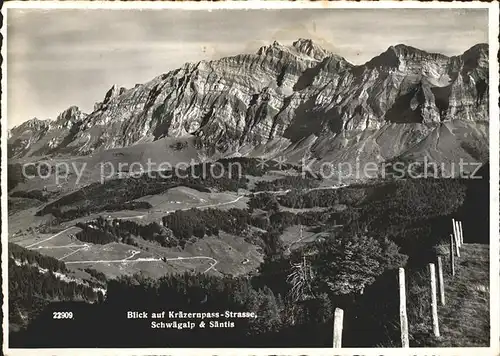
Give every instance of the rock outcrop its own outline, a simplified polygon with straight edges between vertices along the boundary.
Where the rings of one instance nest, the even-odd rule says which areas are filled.
[[[27,121],[9,131],[8,150],[9,157],[17,157],[42,156],[54,153],[53,154],[72,153],[64,150],[65,146],[71,142],[71,138],[79,132],[79,126],[87,116],[85,113],[81,112],[79,108],[75,106],[71,106],[60,114],[55,120],[40,120],[36,118]]]
[[[258,50],[256,54],[243,54],[217,60],[186,64],[180,68],[159,76],[148,82],[130,89],[112,87],[90,115],[81,114],[77,108],[68,109],[53,123],[29,121],[12,130],[9,144],[15,148],[10,153],[17,157],[40,154],[86,154],[107,149],[154,141],[163,137],[198,136],[199,150],[206,156],[238,154],[248,155],[288,153],[290,157],[301,150],[320,159],[350,160],[363,155],[381,161],[402,154],[423,140],[444,123],[459,120],[471,126],[488,122],[488,46],[480,43],[460,55],[452,57],[427,52],[405,45],[393,46],[363,65],[355,66],[339,56],[328,52],[310,40],[300,39],[288,47],[275,42]],[[482,129],[476,139],[487,140],[487,133]],[[32,131],[29,141],[20,139]]]

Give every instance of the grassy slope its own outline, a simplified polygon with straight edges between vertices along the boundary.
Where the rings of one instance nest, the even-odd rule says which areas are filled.
[[[456,274],[453,278],[450,274],[445,274],[445,294],[446,306],[438,306],[441,338],[434,340],[436,347],[479,347],[489,345],[490,332],[489,285],[489,245],[477,244],[464,244],[461,249],[461,257],[456,259]]]

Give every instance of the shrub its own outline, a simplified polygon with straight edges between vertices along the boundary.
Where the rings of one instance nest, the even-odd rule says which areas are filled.
[[[312,269],[315,276],[314,284],[317,291],[322,292],[326,291],[334,295],[357,294],[363,291],[365,287],[372,284],[378,276],[388,269],[393,269],[406,264],[406,256],[399,254],[398,247],[392,242],[385,240],[381,242],[374,238],[362,235],[332,237],[321,242],[315,243],[306,248],[306,252],[314,252],[312,259]]]

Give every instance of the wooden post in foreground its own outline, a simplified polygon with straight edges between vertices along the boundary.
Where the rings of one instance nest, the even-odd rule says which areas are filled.
[[[453,235],[455,239],[455,243],[456,242],[456,238],[457,234],[456,229],[456,223],[454,218],[452,218],[452,221]]]
[[[408,323],[406,305],[406,300],[405,277],[405,273],[404,268],[399,268],[399,284],[400,306],[400,322],[401,338],[402,348],[409,348]]]
[[[458,249],[459,248],[460,248],[459,234],[458,229],[458,224],[456,220],[454,219],[452,219],[453,227],[453,234],[455,239],[455,243]]]
[[[444,284],[443,271],[442,260],[441,256],[438,256],[437,258],[438,272],[438,279],[440,295],[440,301],[441,305],[445,306],[445,291]]]
[[[450,253],[450,265],[451,275],[454,276],[455,274],[455,264],[454,259],[455,255],[454,248],[454,238],[452,234],[450,234],[450,249],[449,247]]]
[[[453,233],[455,249],[457,257],[460,257],[460,244],[458,236],[457,227],[456,223],[455,225],[454,223],[454,235]]]
[[[334,313],[333,340],[333,348],[341,348],[342,340],[343,318],[343,310],[339,308],[336,308]]]
[[[439,326],[438,322],[437,301],[437,297],[436,278],[435,265],[432,263],[429,264],[429,268],[431,287],[431,299],[432,321],[432,325],[433,333],[435,337],[440,337]]]
[[[462,221],[460,221],[459,224],[460,236],[460,240],[462,246],[464,242],[463,234],[463,230]]]

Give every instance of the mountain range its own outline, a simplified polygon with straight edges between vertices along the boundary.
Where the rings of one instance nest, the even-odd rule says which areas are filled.
[[[297,161],[306,156],[322,161],[351,162],[356,160],[382,162],[399,158],[419,160],[425,157],[438,162],[452,162],[462,158],[471,161],[485,162],[488,156],[489,88],[487,44],[477,44],[461,54],[449,57],[400,44],[393,46],[363,65],[354,65],[343,58],[322,48],[309,39],[299,39],[288,46],[277,42],[261,47],[255,54],[242,54],[216,60],[187,63],[181,67],[129,89],[113,85],[91,113],[84,113],[76,106],[69,107],[54,120],[29,120],[9,131],[8,149],[10,159],[36,159],[47,156],[81,156],[98,154],[107,150],[128,147],[146,147],[155,141],[170,142],[186,138],[198,157],[211,158],[234,156],[272,157],[283,156],[290,161]],[[171,146],[161,145],[161,149],[170,150]]]

